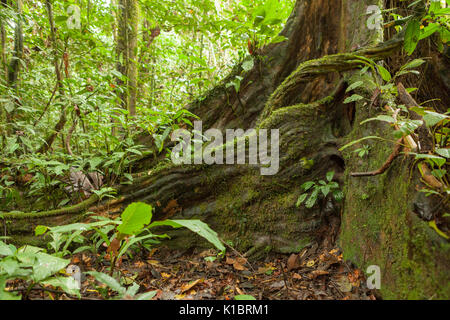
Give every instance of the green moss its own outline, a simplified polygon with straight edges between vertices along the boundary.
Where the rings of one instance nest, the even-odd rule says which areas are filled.
[[[450,295],[450,279],[448,273],[448,266],[450,262],[449,247],[447,242],[435,234],[433,230],[413,212],[413,204],[415,185],[420,182],[410,177],[412,163],[409,158],[398,157],[386,172],[379,176],[354,178],[349,175],[350,172],[372,171],[378,169],[385,161],[393,149],[393,143],[376,141],[366,142],[371,144],[371,151],[368,157],[363,160],[357,157],[344,157],[346,162],[345,185],[346,200],[339,241],[344,253],[344,258],[352,261],[364,271],[369,265],[378,265],[382,270],[380,291],[384,299],[448,299]],[[354,129],[346,138],[344,143],[366,136],[376,134],[383,137],[388,137],[392,129],[382,123],[358,125],[363,119],[375,116],[364,106],[358,103]],[[365,200],[361,199],[362,191],[370,197]],[[343,153],[351,154],[350,148]]]

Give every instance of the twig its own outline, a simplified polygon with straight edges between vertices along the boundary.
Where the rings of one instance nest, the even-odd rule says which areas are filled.
[[[369,107],[369,111],[376,103],[374,102],[376,102],[381,93],[380,89],[378,88],[377,87],[373,93]]]
[[[77,112],[74,112],[74,117],[72,125],[68,132],[68,133],[65,140],[65,144],[67,152],[69,155],[73,156],[73,153],[70,146],[70,143],[72,136],[77,124],[78,116]]]
[[[243,257],[245,256],[243,255],[230,245],[220,238],[219,239],[223,244],[231,249],[231,250],[242,258],[245,259],[246,263],[247,264],[248,264],[252,271],[253,272],[255,273],[256,272],[252,265],[250,263],[247,258]]]
[[[383,165],[377,170],[369,172],[365,172],[351,173],[351,176],[356,177],[370,176],[374,176],[379,175],[383,173],[389,168],[393,161],[397,156],[399,156],[402,145],[401,142],[402,142],[402,138],[401,137],[396,143],[393,151]]]
[[[283,278],[285,285],[287,297],[288,296],[290,295],[289,290],[288,280],[282,264],[281,261],[278,261],[279,265],[283,275]]]
[[[33,126],[35,127],[37,124],[42,118],[47,111],[47,110],[51,103],[59,86],[59,84],[57,81],[56,84],[53,90],[49,100],[46,105],[43,111],[39,117],[34,123]]]

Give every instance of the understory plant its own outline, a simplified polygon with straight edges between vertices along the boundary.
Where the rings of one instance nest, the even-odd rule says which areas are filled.
[[[152,218],[152,206],[141,202],[136,202],[129,205],[118,218],[112,219],[101,217],[95,217],[98,221],[87,223],[77,223],[61,226],[52,227],[42,226],[36,226],[35,235],[42,235],[47,233],[52,239],[49,243],[49,249],[53,250],[56,254],[63,256],[71,253],[69,249],[70,244],[75,242],[80,245],[87,242],[91,244],[87,246],[79,246],[74,253],[86,250],[97,252],[100,246],[104,243],[107,247],[107,251],[110,255],[111,263],[110,275],[112,275],[117,261],[134,245],[143,245],[148,248],[153,244],[160,243],[155,239],[167,238],[167,235],[160,235],[152,233],[149,229],[159,226],[169,226],[175,228],[185,227],[204,238],[211,243],[223,254],[226,249],[215,232],[206,224],[199,220],[169,220],[157,221],[150,223]]]
[[[46,249],[28,245],[18,248],[11,244],[7,244],[0,240],[0,300],[20,300],[22,296],[6,290],[7,281],[20,279],[24,281],[25,287],[22,289],[26,292],[24,298],[26,299],[33,288],[38,285],[58,287],[68,294],[75,296],[80,297],[78,285],[74,278],[59,275],[59,271],[63,270],[70,262],[70,259],[64,259],[60,257],[46,253]]]
[[[331,195],[336,201],[340,202],[343,198],[343,194],[337,182],[332,181],[334,176],[334,171],[331,171],[326,174],[326,180],[320,180],[316,182],[312,181],[308,181],[304,183],[301,187],[304,193],[300,195],[295,206],[299,207],[304,201],[307,208],[312,208],[319,198],[325,198]]]

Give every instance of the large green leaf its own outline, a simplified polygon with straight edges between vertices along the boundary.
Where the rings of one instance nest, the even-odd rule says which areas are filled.
[[[15,255],[16,258],[22,263],[26,265],[30,266],[34,265],[37,257],[37,253],[38,253],[44,250],[43,249],[38,247],[30,246],[27,245],[22,247],[18,249]]]
[[[90,275],[91,275],[98,281],[104,284],[105,284],[111,289],[117,292],[122,295],[126,293],[126,289],[119,284],[119,282],[110,276],[106,274],[101,272],[92,271],[90,272],[85,272]]]
[[[10,257],[8,258],[2,259],[0,262],[0,273],[6,272],[9,275],[13,275],[19,268],[19,264],[14,258]]]
[[[121,224],[116,228],[121,234],[130,235],[136,234],[140,232],[146,224],[150,223],[152,216],[152,208],[150,205],[140,202],[136,202],[129,205],[124,211],[121,216],[122,220],[122,224]]]
[[[422,59],[415,59],[407,63],[400,68],[400,70],[413,69],[418,67],[424,63],[426,62]]]
[[[136,300],[149,300],[153,298],[157,293],[158,291],[156,290],[152,290],[154,291],[151,291],[141,294],[137,296]]]
[[[417,19],[412,19],[408,24],[405,32],[404,43],[404,48],[407,54],[410,55],[413,53],[418,43],[420,35],[420,21],[416,20]]]
[[[423,117],[425,122],[428,127],[431,127],[435,125],[441,121],[449,117],[446,115],[434,112],[429,111],[425,111],[426,115],[425,113],[424,117]]]
[[[415,159],[424,159],[436,164],[438,167],[442,167],[446,162],[446,159],[435,155],[423,154],[415,154]]]
[[[1,240],[0,242],[0,256],[8,256],[13,254],[14,253],[11,247],[3,242]]]
[[[33,273],[32,278],[37,282],[43,280],[59,271],[67,266],[70,262],[70,260],[66,259],[59,258],[45,253],[40,252],[36,254],[37,259],[33,267]]]
[[[381,65],[377,65],[378,71],[382,78],[384,80],[388,82],[389,81],[393,78],[392,77],[388,70],[382,66]]]
[[[5,277],[1,277],[0,275],[0,300],[21,300],[21,297],[22,296],[11,293],[5,291],[6,282],[7,278]]]
[[[158,221],[153,223],[148,227],[162,226],[167,225],[176,228],[185,227],[198,234],[213,244],[216,248],[222,252],[226,250],[224,246],[218,237],[217,233],[211,229],[208,225],[203,222],[199,220],[165,220],[163,221]]]
[[[438,149],[436,149],[435,152],[441,156],[445,157],[446,158],[450,158],[450,149],[440,148]]]
[[[55,277],[41,282],[41,284],[46,285],[52,285],[52,286],[61,288],[66,293],[74,296],[81,297],[77,281],[72,277]]]

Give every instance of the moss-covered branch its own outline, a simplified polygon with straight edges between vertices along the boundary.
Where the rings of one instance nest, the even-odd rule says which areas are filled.
[[[0,219],[2,218],[6,220],[11,219],[11,220],[32,219],[40,218],[45,217],[57,216],[69,214],[77,214],[95,204],[99,200],[98,196],[94,194],[89,198],[75,205],[53,210],[37,212],[4,212],[0,213]]]
[[[340,72],[347,71],[358,68],[364,65],[365,61],[363,57],[369,58],[375,61],[383,59],[392,54],[392,52],[399,48],[402,42],[402,38],[397,38],[380,44],[375,47],[371,47],[362,49],[353,53],[344,53],[325,56],[318,59],[310,60],[303,63],[288,77],[284,81],[275,91],[270,98],[267,103],[263,113],[260,119],[263,120],[267,118],[271,112],[279,108],[289,105],[292,97],[296,95],[300,84],[308,82],[319,76],[334,72]]]

